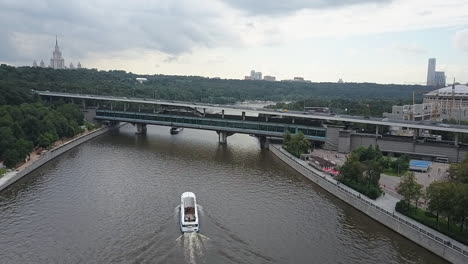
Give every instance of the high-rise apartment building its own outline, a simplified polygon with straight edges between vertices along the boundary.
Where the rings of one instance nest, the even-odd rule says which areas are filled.
[[[446,85],[446,79],[445,72],[441,71],[436,71],[435,74],[434,86],[439,87],[445,87]]]
[[[435,75],[436,63],[436,59],[434,58],[430,58],[428,61],[427,81],[427,86],[435,86]]]

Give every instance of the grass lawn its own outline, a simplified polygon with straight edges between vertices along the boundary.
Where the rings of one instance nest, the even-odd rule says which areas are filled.
[[[0,168],[0,177],[2,177],[7,171],[8,170],[4,168]]]

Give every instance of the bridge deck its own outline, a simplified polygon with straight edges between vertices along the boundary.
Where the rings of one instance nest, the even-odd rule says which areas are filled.
[[[324,141],[326,136],[326,128],[320,127],[314,127],[291,124],[277,123],[254,121],[236,120],[213,118],[204,117],[186,116],[171,115],[154,113],[146,113],[115,111],[104,110],[96,110],[96,119],[150,124],[181,127],[230,132],[271,136],[276,136],[283,137],[288,131],[294,134],[300,131],[309,139],[319,141]]]

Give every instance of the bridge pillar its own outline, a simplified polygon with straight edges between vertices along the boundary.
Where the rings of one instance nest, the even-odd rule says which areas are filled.
[[[292,119],[292,124],[295,124],[295,118]]]
[[[86,102],[84,98],[82,101],[82,109],[85,110],[86,108]]]
[[[232,133],[220,131],[217,131],[219,139],[219,144],[227,144],[227,137],[232,135]]]
[[[265,122],[268,122],[268,115],[267,116],[266,114],[265,119],[266,117]]]
[[[265,149],[269,149],[270,139],[265,136],[260,136],[259,139],[261,148]]]
[[[110,105],[110,109],[112,112],[113,108],[113,103],[111,101]]]
[[[454,142],[454,144],[457,148],[459,144],[459,133],[455,133]]]
[[[124,111],[126,111],[126,106],[127,106],[125,102],[124,104]]]
[[[206,108],[203,108],[203,117],[205,117],[206,113]]]
[[[419,129],[417,128],[415,129],[413,129],[413,139],[415,142],[418,137],[419,135]]]
[[[243,110],[242,115],[242,120],[245,120],[245,112]]]
[[[141,104],[139,104],[138,107],[138,112],[141,112]]]
[[[379,136],[379,125],[376,125],[376,132],[375,135],[377,139]]]
[[[136,125],[137,130],[136,134],[146,135],[147,130],[147,126],[146,124],[138,123]]]
[[[222,113],[222,117],[224,120],[224,112],[225,112],[223,108]]]

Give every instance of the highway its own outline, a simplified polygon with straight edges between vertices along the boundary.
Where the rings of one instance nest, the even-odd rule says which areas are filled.
[[[80,99],[90,100],[109,101],[134,103],[145,104],[161,105],[192,108],[201,109],[210,109],[215,111],[228,110],[247,111],[253,113],[271,115],[280,115],[284,117],[299,118],[322,120],[339,121],[345,122],[367,124],[387,126],[404,127],[416,129],[432,130],[437,131],[444,131],[456,133],[468,133],[468,126],[458,125],[451,125],[439,123],[433,124],[428,121],[413,121],[391,120],[380,118],[368,118],[360,116],[340,115],[309,113],[294,111],[279,111],[271,109],[261,108],[262,109],[229,105],[207,104],[164,100],[160,100],[141,98],[133,98],[95,95],[75,94],[44,91],[34,91],[41,96],[58,97]]]

